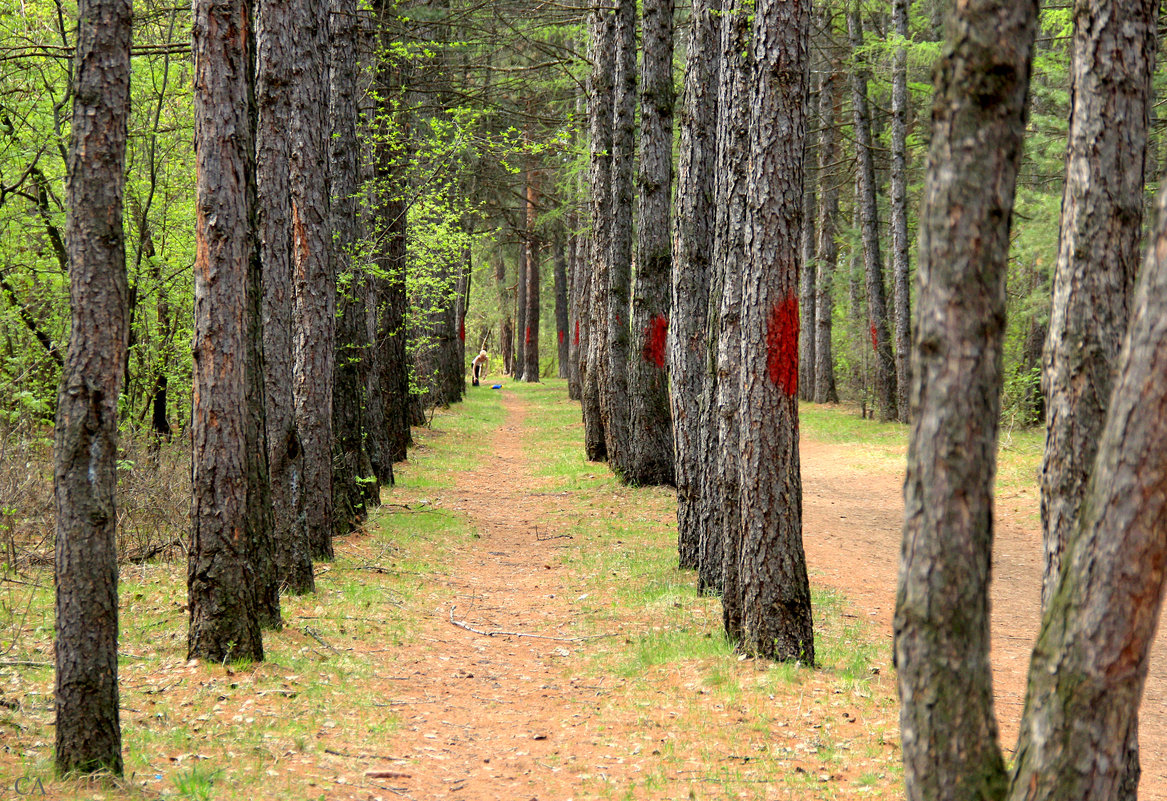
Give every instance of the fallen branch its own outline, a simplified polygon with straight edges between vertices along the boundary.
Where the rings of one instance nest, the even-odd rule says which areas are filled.
[[[341,652],[323,639],[312,629],[306,625],[302,628],[302,632],[306,635],[311,637],[324,647],[339,655]]]
[[[353,754],[329,748],[323,749],[326,754],[334,755],[346,758],[359,759],[377,759],[391,761],[408,761],[404,758],[389,755],[373,754]]]
[[[536,541],[542,542],[562,538],[573,539],[573,536],[569,534],[561,534],[545,536],[540,536],[537,525],[534,530]]]
[[[25,661],[21,661],[4,661],[0,662],[0,667],[42,667],[46,668],[53,667],[53,663],[47,662]]]
[[[497,630],[488,631],[474,628],[464,621],[455,620],[453,615],[457,605],[451,607],[450,612],[449,622],[457,627],[475,634],[490,637],[501,636],[522,637],[565,642],[578,642],[612,636],[612,634],[604,634],[587,637],[566,637]]]

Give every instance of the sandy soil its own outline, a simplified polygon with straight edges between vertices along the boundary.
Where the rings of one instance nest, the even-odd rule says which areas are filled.
[[[878,622],[890,643],[903,515],[902,472],[857,467],[855,455],[849,446],[815,442],[804,437],[801,446],[804,495],[804,542],[813,578],[839,589],[859,608]],[[1000,728],[1001,744],[1008,758],[1016,743],[1031,649],[1039,627],[1042,570],[1040,530],[1034,525],[1026,525],[1038,509],[1038,499],[1032,492],[998,499],[991,597],[995,705]],[[1156,639],[1140,717],[1140,743],[1142,766],[1140,797],[1144,799],[1167,799],[1167,723],[1164,713],[1167,699],[1167,653],[1162,635]]]

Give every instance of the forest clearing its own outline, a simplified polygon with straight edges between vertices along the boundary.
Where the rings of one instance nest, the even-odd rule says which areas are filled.
[[[52,593],[43,585],[31,599],[14,652],[0,660],[0,725],[6,729],[0,776],[40,778],[49,798],[311,799],[428,798],[512,799],[893,799],[903,795],[890,631],[901,509],[903,426],[864,424],[850,410],[804,406],[805,536],[820,644],[819,670],[739,657],[723,635],[717,599],[697,595],[692,573],[675,569],[675,502],[666,489],[625,487],[581,458],[578,408],[566,398],[564,381],[471,390],[463,404],[437,416],[366,528],[338,541],[336,560],[319,571],[317,595],[286,600],[284,629],[268,637],[266,662],[232,666],[186,661],[181,563],[161,562],[130,567],[123,576],[121,672],[126,755],[124,780],[81,785],[52,778],[51,671],[21,663],[46,663],[52,652]],[[1004,448],[1000,537],[994,582],[994,668],[1004,748],[1013,746],[1039,601],[1035,468],[1041,442],[1023,433]],[[1159,639],[1142,718],[1143,798],[1167,799],[1164,716],[1167,675]],[[26,596],[9,585],[7,602]]]

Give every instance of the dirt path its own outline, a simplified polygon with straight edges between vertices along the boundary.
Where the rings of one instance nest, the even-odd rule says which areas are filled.
[[[855,454],[849,446],[815,442],[804,437],[801,446],[804,495],[804,540],[812,576],[838,589],[876,621],[887,636],[889,650],[903,515],[902,473],[855,468]],[[1040,533],[1034,526],[1025,524],[1037,506],[1035,497],[1000,498],[998,502],[992,589],[992,656],[996,709],[1001,728],[1001,742],[1009,756],[1017,739],[1030,653],[1039,625],[1042,570]],[[1142,762],[1141,799],[1167,799],[1167,649],[1161,635],[1156,641],[1140,716],[1140,742]]]
[[[508,419],[493,435],[489,458],[479,469],[456,475],[454,487],[434,503],[464,513],[482,535],[473,548],[464,550],[447,572],[456,579],[454,597],[434,610],[419,633],[420,645],[404,648],[397,662],[394,696],[412,699],[401,713],[402,726],[386,747],[411,763],[399,794],[416,799],[465,798],[570,799],[578,773],[615,760],[592,750],[587,742],[566,734],[581,722],[581,698],[588,692],[567,676],[566,661],[577,647],[569,598],[579,593],[559,566],[555,540],[538,540],[533,526],[544,516],[547,500],[529,489],[535,483],[522,450],[526,410],[514,396],[504,391],[502,401]],[[541,636],[485,636],[451,625],[452,618],[480,631],[507,631]]]

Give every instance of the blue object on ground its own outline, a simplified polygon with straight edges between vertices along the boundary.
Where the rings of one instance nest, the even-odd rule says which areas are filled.
[[[502,385],[500,384],[496,384],[491,387],[493,389],[501,389],[502,387]]]

